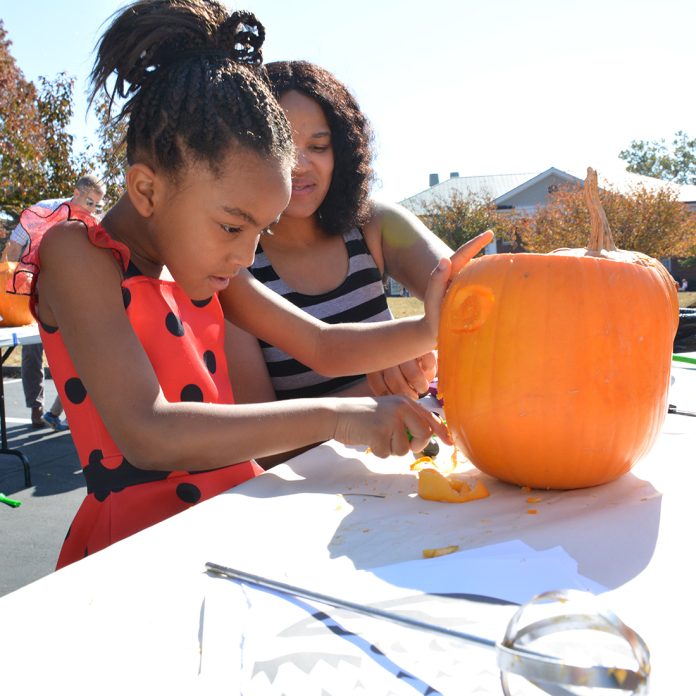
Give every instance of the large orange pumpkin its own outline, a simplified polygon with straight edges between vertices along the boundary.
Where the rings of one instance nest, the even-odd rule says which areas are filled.
[[[6,262],[0,262],[0,326],[9,327],[20,326],[33,323],[35,320],[29,309],[29,295],[10,293],[6,292],[7,287],[11,285],[11,279],[17,264],[14,262]]]
[[[592,239],[587,249],[564,249],[548,254],[527,253],[490,255],[473,260],[455,277],[444,299],[439,334],[439,390],[442,395],[447,422],[456,444],[479,469],[507,482],[538,488],[568,489],[598,485],[620,477],[652,446],[666,415],[673,338],[678,325],[678,300],[674,281],[660,262],[641,254],[615,249],[599,198],[595,173],[589,168],[585,191],[592,219]]]

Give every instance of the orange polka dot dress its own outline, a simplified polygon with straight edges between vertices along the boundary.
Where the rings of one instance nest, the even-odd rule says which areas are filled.
[[[39,322],[40,333],[55,384],[66,413],[87,485],[87,494],[70,527],[58,559],[57,568],[65,566],[220,493],[261,473],[262,469],[252,461],[234,463],[224,468],[197,472],[144,470],[126,459],[110,436],[68,354],[59,329]],[[224,351],[224,321],[217,295],[202,301],[192,301],[176,283],[145,277],[132,265],[128,248],[115,240],[89,215],[64,204],[50,218],[47,227],[67,219],[82,221],[91,244],[111,251],[123,273],[122,294],[127,315],[152,364],[165,397],[171,402],[191,401],[227,404],[234,403]],[[33,254],[22,260],[34,269],[33,290],[40,270],[36,243]],[[31,296],[35,314],[39,299],[35,290]]]

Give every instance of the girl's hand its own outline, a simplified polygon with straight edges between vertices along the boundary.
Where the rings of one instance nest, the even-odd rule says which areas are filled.
[[[441,304],[448,286],[454,276],[475,256],[488,244],[493,240],[494,234],[490,229],[473,238],[464,244],[448,259],[443,258],[432,272],[424,300],[425,315],[424,320],[435,341],[437,340]]]
[[[416,359],[408,361],[382,371],[367,374],[367,382],[375,396],[394,395],[400,394],[417,401],[420,395],[427,392],[430,384],[437,374],[437,362],[435,353],[431,351]]]
[[[367,445],[376,456],[384,458],[393,455],[404,455],[410,451],[419,452],[424,448],[434,434],[448,444],[452,443],[444,423],[432,413],[415,402],[403,396],[390,396],[377,399],[337,399],[337,420],[334,438],[345,445]]]

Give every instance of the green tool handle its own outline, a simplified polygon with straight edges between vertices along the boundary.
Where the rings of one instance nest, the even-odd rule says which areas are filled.
[[[676,354],[672,354],[672,359],[673,361],[689,363],[690,364],[696,364],[696,358]]]
[[[4,503],[12,507],[19,507],[22,503],[20,501],[7,497],[4,493],[0,493],[0,502]]]

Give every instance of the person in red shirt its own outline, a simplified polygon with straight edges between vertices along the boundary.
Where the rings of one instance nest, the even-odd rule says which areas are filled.
[[[60,419],[63,409],[58,396],[48,411],[44,411],[44,375],[43,360],[44,352],[42,343],[23,345],[21,353],[21,376],[26,405],[31,411],[31,424],[33,428],[41,428],[50,427],[57,431],[63,431],[69,428],[68,424]],[[80,207],[91,214],[95,212],[101,204],[105,194],[104,184],[94,174],[85,174],[77,180],[71,198],[48,199],[40,201],[32,206],[40,215],[46,215],[62,204],[67,202]],[[12,232],[3,251],[2,261],[17,262],[27,250],[30,242],[30,235],[20,223]]]

